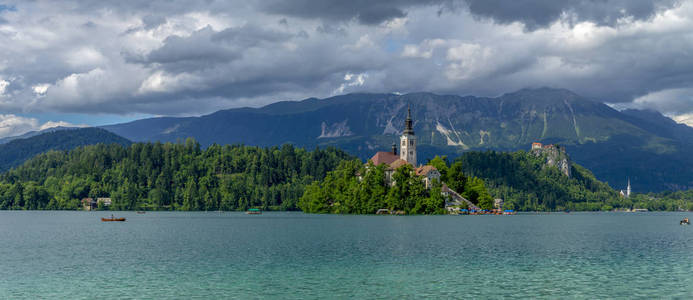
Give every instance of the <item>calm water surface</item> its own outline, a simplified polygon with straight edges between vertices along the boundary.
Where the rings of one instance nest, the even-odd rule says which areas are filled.
[[[235,298],[242,299],[265,298],[495,298],[514,297],[537,298],[693,298],[693,226],[678,226],[685,213],[585,213],[502,216],[368,216],[311,215],[299,213],[266,213],[254,216],[240,213],[209,213],[151,212],[141,215],[130,212],[116,213],[129,219],[123,223],[100,222],[99,218],[111,214],[106,212],[32,212],[0,211],[0,298],[168,298]]]

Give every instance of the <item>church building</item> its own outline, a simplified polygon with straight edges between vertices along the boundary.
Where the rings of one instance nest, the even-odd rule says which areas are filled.
[[[411,117],[411,110],[409,106],[408,110],[407,117],[405,121],[405,128],[400,138],[401,146],[400,158],[404,160],[413,166],[417,166],[416,139],[413,128],[413,121]]]
[[[375,165],[385,164],[388,166],[386,170],[386,176],[388,181],[393,186],[392,176],[395,170],[404,165],[408,164],[414,167],[414,173],[419,176],[422,176],[427,188],[431,187],[433,180],[440,180],[440,172],[434,167],[429,165],[425,166],[417,166],[417,140],[413,128],[413,121],[411,115],[411,109],[408,107],[404,130],[400,138],[400,150],[398,156],[397,145],[393,143],[392,151],[388,152],[384,151],[377,152],[370,160]]]
[[[627,183],[628,181],[626,190],[620,190],[619,195],[626,198],[629,198],[631,194],[631,187],[630,180],[628,177],[627,181]]]

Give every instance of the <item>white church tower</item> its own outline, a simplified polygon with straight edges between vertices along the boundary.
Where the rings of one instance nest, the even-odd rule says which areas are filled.
[[[405,121],[405,129],[400,139],[401,149],[400,154],[400,158],[406,161],[416,168],[417,164],[416,139],[413,129],[413,122],[411,118],[411,111],[409,106],[407,117]]]

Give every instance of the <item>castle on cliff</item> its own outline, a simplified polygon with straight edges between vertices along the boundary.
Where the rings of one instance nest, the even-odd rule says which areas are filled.
[[[554,166],[558,168],[565,176],[570,177],[572,176],[572,164],[565,148],[561,146],[552,144],[543,145],[540,143],[536,142],[531,145],[530,153],[538,157],[544,155],[546,156],[546,165],[550,166]]]

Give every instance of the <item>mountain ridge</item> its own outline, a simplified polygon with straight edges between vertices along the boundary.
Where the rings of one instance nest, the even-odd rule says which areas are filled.
[[[270,146],[289,143],[302,147],[337,146],[363,159],[370,157],[376,150],[389,149],[401,132],[407,108],[411,106],[422,161],[437,154],[456,156],[466,151],[491,149],[506,151],[528,149],[532,142],[564,144],[575,161],[592,170],[599,179],[610,182],[617,188],[625,184],[626,177],[633,179],[642,191],[693,188],[693,171],[680,170],[682,165],[693,169],[693,160],[687,158],[691,153],[686,147],[693,139],[693,128],[683,127],[658,113],[629,111],[620,112],[601,102],[586,98],[566,89],[540,88],[521,90],[496,97],[441,95],[425,92],[400,95],[371,93],[349,94],[322,99],[310,98],[299,101],[282,101],[258,108],[244,108],[221,110],[204,116],[179,118],[168,117],[147,119],[101,127],[134,141],[151,141],[174,142],[191,136],[204,145],[237,143],[260,146]],[[667,168],[673,168],[678,174],[666,176]],[[634,165],[643,161],[649,165],[639,167]]]
[[[62,128],[58,130],[47,131],[42,133],[25,138],[18,138],[0,145],[0,171],[6,171],[11,168],[20,165],[29,159],[41,153],[51,150],[70,150],[80,146],[103,143],[114,143],[124,145],[130,145],[130,141],[122,137],[103,129],[91,127],[85,128]]]

